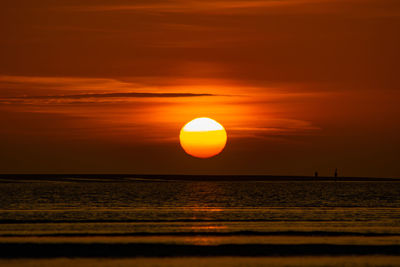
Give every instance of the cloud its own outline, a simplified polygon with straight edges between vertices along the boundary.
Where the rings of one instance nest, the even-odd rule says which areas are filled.
[[[55,89],[78,90],[103,90],[107,88],[123,89],[130,88],[135,88],[140,86],[140,84],[129,82],[125,82],[118,79],[106,78],[80,77],[69,77],[57,76],[53,77],[47,76],[24,76],[0,75],[0,89],[13,88],[48,88]]]
[[[141,3],[139,2],[126,5],[122,4],[104,5],[78,6],[72,8],[73,10],[86,11],[133,11],[137,10],[140,11],[169,12],[191,12],[213,10],[230,9],[257,8],[289,4],[294,2],[292,1],[283,1],[273,0],[265,1],[252,0],[248,1],[175,1],[151,2]],[[296,1],[300,3],[304,1]]]
[[[89,12],[120,11],[160,12],[177,13],[218,11],[222,12],[227,11],[244,12],[248,9],[260,10],[260,8],[283,7],[290,6],[297,7],[300,5],[308,5],[313,8],[317,5],[342,4],[344,5],[359,4],[363,6],[373,4],[397,5],[398,0],[137,0],[133,1],[121,0],[108,1],[104,0],[92,1],[88,0],[72,1],[68,0],[50,1],[43,1],[33,4],[31,0],[20,0],[15,4],[27,9],[33,9],[67,11],[85,11]],[[9,6],[14,7],[11,3]]]
[[[97,98],[161,98],[190,97],[212,96],[216,96],[218,95],[204,93],[200,94],[192,93],[153,93],[131,92],[126,93],[107,93],[85,94],[63,95],[34,96],[11,97],[7,97],[7,99],[76,99]]]
[[[242,126],[231,127],[230,129],[231,137],[238,138],[254,138],[261,139],[278,138],[305,136],[315,135],[320,133],[322,129],[311,122],[303,120],[296,119],[274,118],[262,123],[269,125],[267,126],[260,125],[255,127],[253,126],[244,127]]]
[[[373,0],[250,0],[246,1],[240,0],[171,0],[169,1],[137,1],[127,4],[121,1],[116,1],[111,4],[86,4],[86,3],[73,6],[60,6],[56,9],[75,12],[135,12],[139,13],[190,14],[212,14],[229,15],[267,13],[275,14],[276,12],[280,13],[297,14],[301,13],[308,14],[330,14],[337,13],[346,14],[350,12],[351,16],[358,15],[363,16],[367,15],[380,16],[399,16],[399,11],[395,9],[399,7],[398,1],[392,0],[383,0],[379,1]],[[361,14],[354,14],[354,8],[355,4]]]
[[[196,97],[219,96],[214,94],[200,93],[153,93],[131,92],[125,93],[100,93],[84,94],[62,95],[56,95],[28,96],[10,97],[6,97],[0,98],[0,104],[40,104],[63,103],[75,104],[84,103],[88,104],[90,103],[95,104],[101,102],[124,102],[129,99],[142,98],[177,98]]]
[[[164,86],[146,85],[146,81],[132,82],[134,81],[125,81],[117,79],[101,78],[60,77],[11,76],[0,76],[0,104],[40,104],[65,103],[72,104],[77,103],[124,102],[130,101],[134,99],[146,99],[150,98],[155,99],[164,99],[204,97],[225,96],[227,94],[217,94],[208,92],[203,90],[205,88],[197,88],[169,86]]]
[[[250,12],[258,12],[262,9],[274,8],[275,7],[295,6],[309,4],[314,4],[330,2],[336,2],[331,0],[298,0],[294,1],[284,0],[266,0],[268,1],[252,0],[245,1],[237,0],[218,0],[220,1],[210,0],[201,1],[193,0],[176,0],[174,1],[153,1],[139,2],[127,4],[119,4],[118,2],[110,5],[82,5],[70,7],[68,8],[73,11],[94,12],[121,12],[130,11],[164,13],[216,13],[237,14]]]

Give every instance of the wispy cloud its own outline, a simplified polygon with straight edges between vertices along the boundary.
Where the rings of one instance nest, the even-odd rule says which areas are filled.
[[[230,128],[233,137],[244,138],[258,138],[262,139],[265,138],[269,138],[272,136],[306,136],[318,134],[322,128],[312,124],[311,122],[303,120],[287,119],[280,118],[280,119],[271,120],[266,123],[270,125],[267,127],[263,126],[255,127],[234,127]]]
[[[191,97],[212,96],[216,96],[218,95],[203,93],[204,94],[186,93],[151,93],[131,92],[126,93],[108,93],[86,94],[62,95],[33,96],[12,97],[8,97],[5,99],[74,99],[97,98],[165,98],[186,97]]]
[[[399,16],[398,1],[394,0],[383,0],[379,1],[373,0],[250,0],[246,1],[240,0],[205,0],[201,1],[195,0],[171,0],[169,1],[137,1],[127,4],[116,1],[111,4],[98,4],[67,6],[60,7],[57,9],[68,10],[75,12],[127,12],[152,13],[177,14],[181,13],[188,14],[215,14],[226,15],[249,14],[256,14],[268,12],[275,13],[299,14],[299,12],[305,14],[330,14],[337,13],[363,17],[367,16],[378,17],[382,16],[386,17]],[[356,5],[359,12],[354,13],[354,5]],[[386,8],[389,6],[393,8]]]
[[[298,0],[294,1],[284,0],[251,0],[247,1],[237,0],[212,1],[208,0],[203,1],[189,0],[177,0],[173,1],[154,1],[138,2],[130,4],[93,5],[89,6],[82,6],[82,5],[70,8],[77,11],[146,11],[155,12],[176,13],[185,12],[183,13],[192,12],[209,12],[215,11],[220,12],[225,10],[243,12],[247,9],[254,9],[292,5],[297,5],[313,3],[326,2],[330,0]]]
[[[95,90],[103,90],[107,88],[113,88],[114,90],[118,89],[135,88],[140,86],[140,84],[136,84],[132,82],[125,82],[117,79],[107,78],[76,77],[58,77],[36,76],[20,76],[0,75],[0,88],[4,89],[12,87],[13,88],[38,88],[36,87],[44,88],[61,89],[81,91],[82,90],[86,90],[90,91]]]
[[[198,89],[191,90],[191,89],[184,90],[184,88],[168,88],[157,86],[150,86],[141,82],[123,81],[116,79],[84,78],[68,77],[40,77],[18,76],[0,76],[0,104],[33,104],[62,103],[89,102],[93,103],[102,102],[118,102],[129,101],[129,99],[163,98],[212,97],[222,95],[202,91]]]

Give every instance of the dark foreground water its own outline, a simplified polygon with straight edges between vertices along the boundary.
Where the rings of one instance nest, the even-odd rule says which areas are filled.
[[[0,265],[63,266],[104,266],[127,265],[150,266],[244,266],[251,265],[284,266],[400,266],[400,182],[370,182],[298,181],[242,182],[147,181],[132,179],[88,179],[66,178],[54,180],[16,180],[1,178],[0,184]]]

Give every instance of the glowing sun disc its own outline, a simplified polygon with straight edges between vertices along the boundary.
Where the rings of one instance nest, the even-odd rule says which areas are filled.
[[[226,144],[227,139],[227,135],[225,130],[223,126],[216,121],[209,118],[203,117],[194,119],[183,126],[180,132],[180,143],[185,152],[190,155],[195,157],[202,158],[209,158],[214,156],[220,153],[224,148]]]

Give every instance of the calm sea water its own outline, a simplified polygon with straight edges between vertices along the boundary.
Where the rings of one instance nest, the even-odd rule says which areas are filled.
[[[109,179],[63,179],[55,181],[15,181],[3,179],[0,185],[0,243],[9,249],[11,245],[67,245],[76,246],[84,244],[131,244],[147,246],[147,254],[151,255],[152,246],[158,249],[170,245],[179,246],[166,251],[162,256],[173,256],[176,251],[192,251],[185,249],[200,246],[222,249],[221,255],[232,255],[224,245],[239,245],[232,250],[252,252],[251,246],[267,246],[277,254],[286,253],[284,246],[293,246],[299,255],[304,250],[308,256],[313,245],[317,245],[316,255],[327,254],[318,250],[323,244],[346,251],[345,245],[356,254],[360,246],[372,246],[371,254],[386,254],[394,255],[400,245],[400,182],[258,182],[225,182],[159,181],[128,180],[114,182]]]

